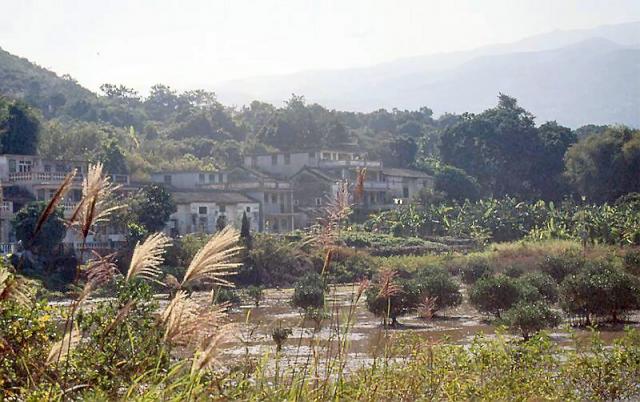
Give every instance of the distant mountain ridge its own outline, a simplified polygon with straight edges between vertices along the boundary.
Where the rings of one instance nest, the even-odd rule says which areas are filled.
[[[416,109],[427,105],[437,113],[452,112],[477,112],[492,106],[499,91],[518,98],[521,104],[538,116],[538,121],[553,120],[574,127],[589,123],[600,124],[620,123],[638,127],[640,122],[640,21],[582,30],[556,31],[524,39],[514,43],[488,46],[470,51],[429,55],[403,59],[366,68],[304,72],[293,74],[232,81],[213,88],[224,103],[243,104],[255,99],[279,104],[293,93],[304,95],[310,101],[341,110],[371,111],[380,108]]]

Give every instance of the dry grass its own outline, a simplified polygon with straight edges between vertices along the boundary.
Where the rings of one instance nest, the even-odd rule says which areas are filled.
[[[171,344],[184,346],[196,344],[218,332],[221,324],[226,316],[223,306],[201,306],[187,295],[186,291],[179,291],[167,306],[161,316],[161,322],[165,329],[164,337],[165,341]]]
[[[76,175],[77,170],[73,169],[65,178],[41,214],[36,224],[32,240],[35,239],[42,229],[45,223],[50,216],[55,210],[59,204],[67,194],[71,186]]]
[[[151,235],[142,243],[137,243],[134,249],[127,275],[125,280],[128,282],[135,278],[141,278],[156,281],[161,273],[160,267],[164,260],[163,256],[166,250],[170,246],[171,241],[167,236],[162,233],[156,233]]]
[[[240,236],[238,230],[228,226],[211,238],[203,248],[195,255],[190,264],[180,285],[183,289],[196,282],[201,281],[222,286],[233,287],[233,284],[225,279],[224,277],[235,274],[237,269],[241,264],[233,261],[239,254],[243,248],[239,243]]]
[[[81,341],[81,335],[78,328],[74,326],[70,331],[66,333],[61,340],[53,344],[48,355],[47,360],[47,365],[55,364],[66,359],[67,356],[74,350],[76,345]]]
[[[380,289],[379,292],[378,297],[385,299],[388,299],[396,295],[401,291],[401,287],[395,283],[395,280],[397,275],[397,271],[389,268],[385,268],[380,271],[379,277],[379,281],[378,281]]]
[[[217,358],[220,350],[220,346],[227,340],[228,334],[233,333],[233,325],[230,324],[223,327],[216,333],[205,339],[201,346],[194,356],[191,371],[192,374],[200,374],[206,370],[214,367],[220,363]]]
[[[4,266],[0,266],[0,301],[6,300],[15,302],[17,305],[27,306],[31,304],[33,297],[33,289],[25,279],[12,273]]]

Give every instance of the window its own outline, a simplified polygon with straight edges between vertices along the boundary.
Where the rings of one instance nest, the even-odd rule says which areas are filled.
[[[47,172],[48,173],[52,171],[51,165],[44,165],[44,172]]]
[[[277,199],[277,195],[278,194],[275,193],[271,194],[271,202],[275,204],[279,201]]]
[[[170,185],[172,182],[172,176],[170,175],[164,175],[164,183]]]
[[[220,205],[219,208],[219,212],[221,213],[225,213],[226,211],[226,206],[224,205]]]
[[[82,171],[83,171],[81,166],[75,166],[75,168],[77,172],[78,173],[82,173]]]
[[[219,173],[218,175],[218,179],[219,183],[223,183],[224,181],[224,177],[223,173]]]
[[[265,203],[269,203],[269,193],[264,193],[264,201]]]
[[[62,164],[56,164],[55,167],[55,171],[58,172],[65,172],[66,170],[65,166]]]
[[[251,207],[249,206],[246,207],[246,212],[249,213],[251,212]]]
[[[251,159],[251,167],[256,167],[257,165],[257,158],[256,156],[252,156]]]
[[[295,206],[299,205],[299,200],[297,199],[294,200],[294,205],[297,205]]]
[[[271,164],[273,165],[277,165],[277,154],[275,154],[271,156]]]
[[[205,215],[209,212],[208,211],[206,206],[202,206],[198,207],[198,213],[201,215]]]
[[[308,155],[308,157],[313,159],[313,157],[314,159],[316,155],[315,152],[309,152]]]
[[[199,181],[200,183],[204,183],[205,179],[205,174],[200,173],[199,176]]]
[[[315,198],[315,200],[316,206],[320,206],[322,203],[322,199],[320,198]]]
[[[290,158],[290,153],[289,155],[288,153],[284,155],[284,163],[285,165],[289,165],[291,161]]]
[[[11,173],[15,173],[16,171],[16,160],[10,159],[9,162],[9,170]]]
[[[38,189],[37,192],[37,199],[40,201],[44,201],[45,199],[45,190],[43,189]]]
[[[403,196],[404,198],[408,198],[409,196],[409,188],[405,186],[404,188],[403,186]]]
[[[31,171],[32,161],[30,161],[20,160],[18,163],[18,172],[29,172]]]
[[[323,152],[322,155],[322,159],[325,160],[330,160],[331,158],[331,153],[327,152]]]
[[[215,183],[216,181],[216,175],[214,174],[209,174],[209,182],[211,183]]]

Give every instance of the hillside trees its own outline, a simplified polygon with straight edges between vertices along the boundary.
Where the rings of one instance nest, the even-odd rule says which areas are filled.
[[[25,154],[29,155],[36,154],[40,133],[40,122],[35,112],[25,103],[21,101],[10,101],[0,97],[0,153],[11,154]]]
[[[577,192],[596,202],[612,201],[625,194],[640,191],[640,130],[635,130],[625,127],[612,127],[598,135],[592,135],[577,143],[568,150],[566,157],[566,176]]]

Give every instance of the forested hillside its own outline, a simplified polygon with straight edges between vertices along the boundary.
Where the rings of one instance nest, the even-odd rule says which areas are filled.
[[[215,93],[203,90],[178,92],[165,85],[154,85],[146,98],[124,85],[103,84],[99,94],[94,94],[78,85],[71,77],[62,77],[8,53],[0,52],[0,89],[5,97],[0,106],[3,152],[38,152],[50,158],[102,160],[111,172],[131,173],[138,180],[157,170],[217,169],[241,164],[242,153],[277,149],[290,150],[322,146],[355,146],[369,152],[370,159],[382,159],[386,166],[411,167],[436,175],[436,193],[423,195],[429,199],[456,199],[511,195],[524,199],[560,199],[569,195],[586,195],[599,201],[614,200],[617,196],[639,189],[638,177],[632,173],[640,170],[640,133],[629,128],[588,125],[573,131],[554,122],[536,121],[533,115],[514,98],[499,93],[496,106],[477,114],[444,114],[436,119],[428,106],[414,110],[382,109],[369,113],[330,110],[320,105],[306,102],[303,96],[293,95],[282,105],[274,105],[256,100],[241,108],[225,106],[217,100]],[[14,138],[29,138],[30,147]]]

